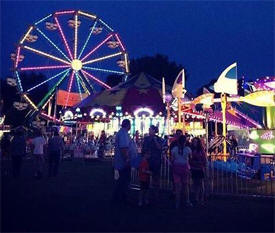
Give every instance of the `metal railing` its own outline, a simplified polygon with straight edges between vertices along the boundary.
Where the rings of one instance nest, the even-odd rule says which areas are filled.
[[[267,197],[275,197],[275,155],[265,156],[259,158],[255,156],[239,156],[232,157],[220,155],[211,155],[208,159],[208,165],[206,170],[205,187],[209,194],[245,195]],[[160,175],[160,189],[166,190],[170,190],[173,188],[172,175],[172,167],[166,155],[162,159]],[[131,178],[131,187],[139,188],[138,171],[133,168]],[[192,186],[192,179],[191,184]]]

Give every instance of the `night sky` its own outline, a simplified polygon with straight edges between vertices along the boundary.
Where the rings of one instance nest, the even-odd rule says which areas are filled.
[[[137,58],[147,55],[152,56],[158,53],[167,55],[171,61],[175,61],[185,67],[190,75],[187,84],[187,89],[194,93],[197,88],[215,78],[228,66],[236,61],[238,65],[238,76],[253,80],[259,77],[274,75],[274,11],[274,1],[194,1],[103,1],[37,1],[33,2],[19,1],[1,1],[1,78],[11,74],[10,68],[12,65],[9,54],[14,51],[14,46],[30,24],[57,10],[79,9],[96,14],[116,30],[120,35],[129,53],[129,58]]]

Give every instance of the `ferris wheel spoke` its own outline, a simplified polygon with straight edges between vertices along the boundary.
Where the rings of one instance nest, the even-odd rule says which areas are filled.
[[[80,53],[78,57],[79,60],[82,55],[84,51],[84,49],[85,49],[92,34],[94,30],[97,23],[97,21],[95,21],[89,34],[85,42],[83,47],[82,48]]]
[[[75,14],[75,29],[74,33],[75,31],[74,35],[75,33],[74,42],[74,59],[78,58],[77,57],[77,50],[78,36],[78,16],[79,15]]]
[[[83,99],[83,98],[80,85],[80,81],[78,76],[76,72],[76,77],[78,89],[80,96],[81,102]]]
[[[39,101],[38,107],[41,107],[49,97],[50,96],[51,96],[56,89],[61,84],[68,74],[70,70],[67,70],[67,71],[60,79],[50,90],[40,102]]]
[[[57,25],[62,38],[65,44],[65,46],[67,50],[67,52],[68,52],[71,59],[73,60],[73,57],[67,41],[64,34],[59,22],[57,18],[58,17],[54,17],[55,21]]]
[[[23,46],[23,48],[33,52],[40,55],[50,58],[54,60],[59,61],[66,64],[70,65],[70,62],[68,62],[62,59],[47,53],[36,49],[32,48],[28,46]]]
[[[77,75],[79,78],[81,82],[81,84],[82,86],[85,91],[86,94],[87,92],[90,96],[90,90],[91,90],[94,94],[95,92],[94,88],[93,86],[87,77],[83,75],[84,77],[84,79],[82,77],[79,72],[78,74],[77,72]],[[87,84],[85,83],[86,80]],[[83,80],[85,79],[85,81]],[[89,87],[90,89],[89,91]],[[88,88],[87,87],[88,85]]]
[[[68,69],[65,70],[57,74],[42,82],[38,84],[33,87],[28,89],[26,92],[29,92],[38,87],[44,84],[57,77],[70,70]]]
[[[113,37],[113,34],[110,34],[110,35],[105,38],[105,39],[94,48],[84,57],[80,60],[83,61],[86,59],[93,53],[98,49],[112,37]]]
[[[101,57],[91,60],[88,61],[83,63],[83,65],[89,64],[104,60],[118,56],[122,54],[122,52],[117,52],[119,53],[116,53],[108,55]]]
[[[64,57],[65,58],[70,62],[70,60],[62,50],[50,39],[44,34],[46,33],[44,33],[38,28],[35,29],[49,42],[49,43],[55,47],[53,48],[56,48]]]
[[[73,72],[71,74],[69,83],[67,93],[67,97],[65,107],[67,107],[70,93],[71,93],[72,85],[75,73],[74,69]]]
[[[18,69],[22,71],[35,70],[45,70],[54,69],[58,69],[67,68],[71,66],[69,65],[61,65],[57,66],[58,65],[54,66],[46,66],[30,67],[22,67]]]
[[[96,71],[100,71],[103,72],[117,74],[122,75],[125,73],[121,71],[118,71],[106,69],[97,68],[93,67],[83,66],[84,69],[92,70]]]
[[[83,90],[84,90],[85,93],[89,93],[87,94],[90,95],[90,92],[86,86],[86,85],[80,74],[77,72],[76,75],[78,78]]]
[[[111,87],[105,83],[100,80],[89,73],[83,70],[80,71],[83,73],[84,76],[84,74],[91,78],[99,84],[104,87],[108,89],[111,89]]]

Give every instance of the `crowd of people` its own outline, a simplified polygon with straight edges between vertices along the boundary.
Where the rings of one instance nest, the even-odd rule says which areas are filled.
[[[175,205],[178,209],[181,204],[182,191],[184,195],[184,206],[191,207],[194,205],[205,205],[204,192],[204,180],[206,176],[207,161],[205,149],[200,138],[196,137],[192,138],[184,136],[181,130],[177,130],[175,135],[171,140],[163,139],[158,136],[158,128],[152,124],[149,129],[149,135],[143,139],[141,154],[142,158],[138,165],[133,166],[137,154],[135,142],[128,133],[131,127],[130,121],[126,119],[122,121],[122,127],[116,135],[115,142],[114,167],[114,176],[116,183],[113,195],[113,201],[116,203],[127,203],[127,193],[130,181],[131,171],[133,167],[138,169],[139,175],[140,189],[138,201],[138,205],[141,206],[149,204],[150,200],[156,202],[159,200],[160,175],[161,163],[164,149],[168,147],[170,154],[168,157],[172,168],[172,173],[173,189],[175,197]],[[191,204],[190,195],[191,180],[193,181],[194,195],[194,200]],[[150,187],[152,192],[149,193]]]
[[[207,158],[205,148],[205,141],[201,138],[183,134],[182,130],[178,129],[173,136],[167,136],[162,137],[158,136],[158,127],[151,125],[149,129],[149,133],[142,138],[137,131],[132,138],[129,133],[131,126],[130,120],[124,119],[121,125],[121,129],[112,136],[107,137],[105,131],[101,132],[100,136],[88,135],[81,134],[77,137],[72,135],[60,136],[57,129],[54,127],[50,134],[46,135],[39,130],[35,130],[33,137],[26,139],[24,136],[24,131],[20,128],[14,132],[13,137],[7,134],[1,139],[2,157],[6,158],[10,156],[12,168],[12,174],[15,178],[20,176],[23,158],[26,153],[26,148],[31,148],[35,168],[34,177],[38,179],[42,178],[45,172],[46,160],[48,165],[48,177],[57,176],[60,162],[66,152],[66,148],[70,151],[70,155],[73,159],[76,148],[80,148],[87,153],[92,153],[96,152],[99,158],[103,158],[106,153],[106,144],[111,142],[113,149],[113,160],[115,187],[112,200],[116,203],[123,203],[127,202],[127,194],[131,178],[131,172],[135,169],[138,174],[140,189],[138,199],[138,205],[143,206],[159,200],[160,177],[162,160],[166,160],[171,168],[170,178],[173,186],[173,196],[175,200],[175,207],[180,208],[183,196],[183,205],[190,208],[194,205],[205,205],[205,193],[204,183],[207,177]],[[232,136],[232,145],[237,146],[237,140]],[[191,190],[193,195],[191,199],[190,195]]]
[[[57,130],[53,130],[47,138],[40,130],[36,129],[32,138],[25,138],[25,132],[23,128],[19,128],[12,134],[14,135],[5,134],[1,141],[1,145],[2,159],[11,160],[11,168],[13,177],[16,178],[20,177],[22,165],[23,158],[26,156],[28,148],[31,148],[31,154],[33,157],[35,171],[34,172],[34,177],[40,180],[43,176],[47,159],[48,165],[48,177],[52,177],[57,176],[58,173],[60,160],[64,150],[64,143],[63,139],[59,134]],[[8,173],[8,165],[3,168],[6,169],[4,173]]]

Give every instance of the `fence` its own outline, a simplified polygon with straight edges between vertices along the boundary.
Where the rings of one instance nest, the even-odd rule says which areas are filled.
[[[246,195],[268,197],[274,197],[275,193],[275,167],[274,163],[275,159],[275,155],[258,158],[254,156],[246,157],[239,156],[234,158],[220,155],[211,155],[208,159],[208,165],[206,170],[205,187],[209,194]],[[167,190],[171,190],[173,185],[172,180],[172,168],[167,157],[163,156],[161,165],[160,178],[160,189]],[[139,189],[138,176],[138,170],[132,170],[131,188]]]

